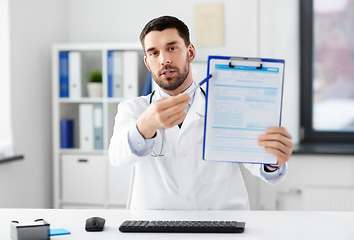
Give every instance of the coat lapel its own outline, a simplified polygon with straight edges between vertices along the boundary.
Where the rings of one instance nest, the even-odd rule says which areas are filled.
[[[171,132],[177,137],[180,131],[179,127],[177,126],[179,125],[176,125],[171,128],[164,130],[166,131],[170,131]]]
[[[201,90],[200,89],[196,89],[198,90],[196,91],[193,103],[190,108],[184,121],[183,122],[182,127],[179,132],[180,135],[193,121],[198,120],[202,117],[204,118],[205,114],[205,97]],[[177,126],[176,126],[177,128],[179,127]]]

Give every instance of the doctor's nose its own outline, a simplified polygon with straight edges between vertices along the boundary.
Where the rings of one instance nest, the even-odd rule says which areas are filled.
[[[161,57],[161,65],[167,65],[171,64],[171,60],[170,59],[165,57]]]

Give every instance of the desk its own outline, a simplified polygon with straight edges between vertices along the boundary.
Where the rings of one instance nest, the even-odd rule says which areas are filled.
[[[102,239],[106,240],[129,239],[142,239],[146,240],[201,239],[205,240],[212,239],[250,239],[254,240],[265,239],[299,239],[303,240],[308,239],[314,240],[321,239],[336,239],[341,240],[354,239],[354,212],[284,212],[262,211],[154,211],[156,210],[147,211],[111,210],[71,209],[0,209],[0,240],[10,240],[10,221],[15,220],[22,222],[32,221],[39,218],[43,218],[50,223],[50,228],[64,228],[71,232],[71,235],[54,236],[50,238],[53,240],[95,240]],[[187,234],[165,233],[120,233],[118,227],[125,219],[171,220],[233,220],[246,222],[245,232],[241,234]],[[86,219],[93,216],[99,216],[106,219],[105,227],[103,232],[86,232],[84,228]]]

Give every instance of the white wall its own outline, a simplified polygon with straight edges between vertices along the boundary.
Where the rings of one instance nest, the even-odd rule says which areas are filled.
[[[0,3],[0,112],[2,116],[0,119],[0,157],[5,157],[13,155],[13,144],[11,127],[10,104],[10,64],[9,60],[10,58],[10,54],[9,47],[10,49],[9,12],[9,0],[1,0]]]
[[[170,15],[175,16],[183,20],[190,29],[191,41],[195,43],[195,32],[194,9],[195,4],[215,3],[215,1],[207,0],[181,0],[176,3],[170,3],[163,0],[142,1],[92,0],[70,0],[69,3],[69,40],[72,42],[83,42],[130,41],[139,42],[139,36],[142,29],[148,21],[162,15]],[[197,47],[196,61],[206,61],[208,55],[219,54],[245,56],[257,56],[257,0],[220,0],[219,2],[223,4],[224,16],[224,45],[217,47]]]
[[[11,113],[15,153],[21,154],[25,156],[24,160],[0,164],[0,207],[48,208],[52,206],[51,144],[51,52],[50,47],[52,43],[57,42],[67,41],[67,1],[30,0],[10,0],[10,38],[11,46],[10,50],[11,62],[10,74],[11,78]]]

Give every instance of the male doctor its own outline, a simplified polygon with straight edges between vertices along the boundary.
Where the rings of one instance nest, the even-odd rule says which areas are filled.
[[[190,63],[194,60],[196,53],[195,47],[190,43],[188,27],[176,17],[163,16],[152,20],[145,26],[140,35],[140,40],[145,54],[144,61],[159,88],[151,94],[125,101],[119,104],[115,122],[114,131],[109,148],[109,157],[112,164],[117,167],[133,165],[133,173],[131,199],[128,204],[129,209],[159,209],[250,210],[248,196],[238,163],[213,162],[203,161],[202,156],[203,133],[205,116],[205,95],[201,88],[194,93],[189,93],[196,84],[193,80]],[[277,166],[267,166],[260,164],[244,164],[251,173],[269,183],[276,184],[284,178],[293,146],[291,135],[282,127],[267,128],[265,134],[259,136],[258,144],[277,157]]]

